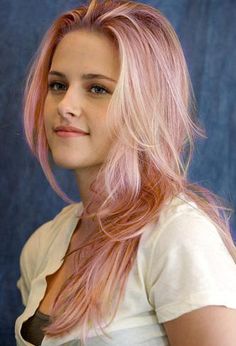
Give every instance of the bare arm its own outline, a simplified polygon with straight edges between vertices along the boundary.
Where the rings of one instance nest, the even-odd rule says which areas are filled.
[[[236,346],[236,309],[232,309],[221,306],[205,306],[207,307],[200,308],[185,314],[173,320],[163,323],[171,346]]]

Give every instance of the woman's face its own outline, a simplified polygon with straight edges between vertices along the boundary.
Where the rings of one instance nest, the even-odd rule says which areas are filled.
[[[44,121],[47,139],[54,160],[56,164],[62,167],[75,170],[79,172],[82,169],[95,168],[100,166],[106,157],[111,146],[111,140],[108,136],[106,128],[106,114],[112,93],[113,93],[119,76],[119,58],[118,51],[112,42],[103,34],[84,31],[74,31],[65,35],[56,48],[48,76],[48,91],[45,102],[44,111]],[[88,134],[84,135],[77,131],[80,129]],[[97,74],[105,76],[92,76]]]

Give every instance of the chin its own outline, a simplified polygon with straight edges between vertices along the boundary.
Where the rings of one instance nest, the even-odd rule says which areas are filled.
[[[67,169],[73,169],[77,166],[78,162],[78,157],[77,160],[74,160],[73,157],[69,157],[69,156],[65,154],[63,155],[56,155],[55,153],[53,154],[52,155],[52,159],[56,166]]]
[[[64,157],[55,157],[54,155],[53,159],[53,163],[54,161],[55,165],[61,168],[71,170],[77,170],[90,167],[95,165],[91,162],[86,162],[86,160],[78,160],[78,157],[75,161],[71,158],[64,159],[66,158]]]
[[[60,167],[61,168],[72,170],[73,170],[81,166],[84,166],[81,163],[77,162],[75,163],[74,161],[72,162],[69,160],[53,158],[53,160],[56,166]]]

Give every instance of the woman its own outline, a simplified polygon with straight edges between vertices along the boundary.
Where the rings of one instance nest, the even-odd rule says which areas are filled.
[[[94,1],[61,15],[50,27],[40,46],[29,74],[25,89],[24,118],[26,138],[33,152],[39,160],[47,177],[55,191],[70,203],[52,220],[43,225],[33,233],[23,248],[20,260],[21,276],[17,284],[21,292],[25,310],[17,319],[15,328],[17,345],[114,345],[235,346],[236,298],[236,251],[226,219],[226,214],[215,196],[205,189],[187,181],[187,171],[192,153],[194,136],[204,134],[193,121],[194,111],[194,99],[184,55],[177,37],[169,22],[159,11],[150,6],[130,1]],[[55,182],[49,162],[50,156],[57,165],[74,171],[81,199],[81,203],[72,203]]]

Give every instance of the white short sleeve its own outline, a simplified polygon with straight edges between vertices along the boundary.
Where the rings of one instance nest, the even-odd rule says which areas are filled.
[[[222,305],[231,308],[236,308],[236,264],[232,257],[229,253],[216,228],[209,218],[193,208],[192,209],[172,217],[165,225],[156,239],[153,245],[151,256],[151,264],[148,276],[149,278],[149,300],[155,309],[157,317],[159,323],[174,319],[185,313],[204,306],[211,305]]]

